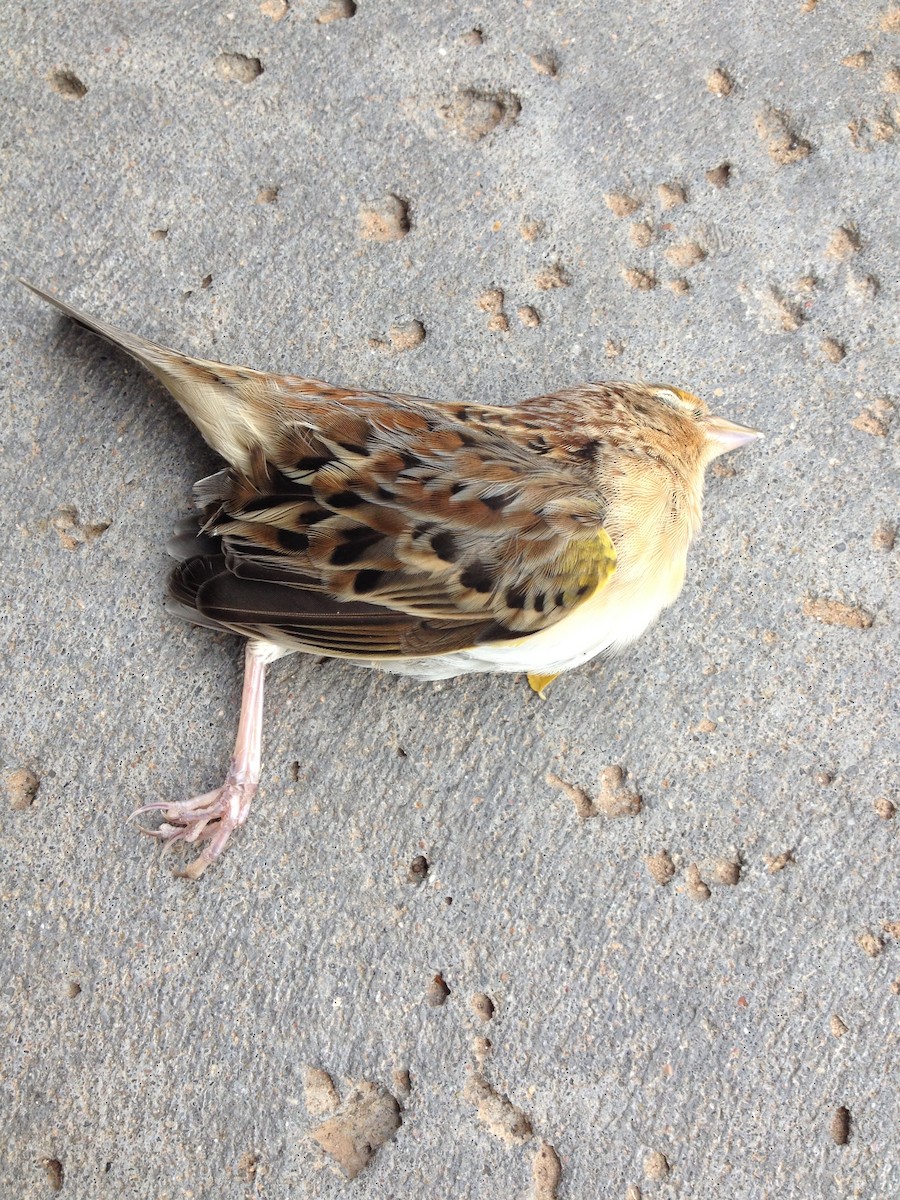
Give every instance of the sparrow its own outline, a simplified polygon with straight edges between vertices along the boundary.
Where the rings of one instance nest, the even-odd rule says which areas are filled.
[[[26,287],[75,321],[124,350],[157,377],[227,466],[195,484],[197,516],[178,530],[169,548],[178,561],[170,579],[168,609],[196,624],[247,638],[241,711],[233,756],[223,786],[184,801],[154,801],[135,813],[160,812],[164,823],[148,832],[166,844],[198,844],[200,852],[181,874],[197,880],[247,818],[260,775],[264,684],[267,665],[298,650],[433,681],[471,672],[524,673],[539,696],[558,674],[627,647],[678,597],[684,583],[688,548],[700,527],[705,469],[713,459],[762,435],[710,412],[704,401],[679,387],[627,382],[587,383],[509,405],[436,400],[337,386],[307,377],[261,372],[186,355],[123,331],[22,280]]]

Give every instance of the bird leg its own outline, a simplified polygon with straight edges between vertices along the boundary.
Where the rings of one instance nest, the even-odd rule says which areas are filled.
[[[528,672],[527,679],[530,687],[542,700],[546,699],[545,689],[558,677],[559,672],[551,674],[543,674]]]
[[[247,644],[240,718],[233,754],[225,782],[221,787],[180,802],[158,801],[139,808],[132,816],[159,810],[165,821],[157,829],[141,831],[164,842],[166,850],[178,842],[205,843],[198,856],[179,875],[197,880],[205,869],[221,854],[234,830],[244,824],[257,789],[260,771],[264,683],[267,665],[281,654],[278,648],[268,643],[250,640]]]

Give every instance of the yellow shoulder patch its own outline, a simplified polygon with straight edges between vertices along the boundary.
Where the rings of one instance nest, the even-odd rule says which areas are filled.
[[[617,556],[614,544],[605,529],[601,528],[592,538],[572,539],[562,557],[560,573],[565,580],[564,591],[567,607],[573,607],[593,595],[606,584],[616,569]]]

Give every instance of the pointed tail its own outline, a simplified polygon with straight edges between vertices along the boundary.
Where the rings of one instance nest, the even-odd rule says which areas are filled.
[[[155,374],[161,375],[161,369],[167,352],[165,348],[148,340],[127,332],[78,309],[23,278],[19,277],[19,282],[35,294],[58,309],[68,317],[84,327],[125,350]]]
[[[149,370],[169,391],[209,444],[231,464],[246,472],[250,467],[253,449],[266,442],[275,418],[274,409],[268,397],[265,376],[245,368],[238,369],[215,362],[186,355],[125,331],[78,309],[20,277],[20,282],[35,294],[84,327],[123,349]],[[249,402],[245,390],[251,390],[258,398],[256,403]]]

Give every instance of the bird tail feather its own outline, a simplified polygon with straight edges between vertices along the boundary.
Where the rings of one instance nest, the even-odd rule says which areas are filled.
[[[58,309],[68,317],[84,327],[125,350],[153,372],[159,371],[163,355],[167,353],[165,348],[149,340],[127,332],[100,319],[92,316],[64,301],[36,285],[20,277],[18,281],[35,294]]]
[[[212,361],[184,354],[128,332],[84,312],[21,277],[20,282],[35,294],[84,327],[123,349],[149,370],[168,390],[210,445],[230,463],[242,470],[249,470],[253,449],[264,441],[273,417],[270,404],[266,403],[265,376],[245,368],[237,369]],[[249,404],[243,392],[248,384],[257,398],[256,404]],[[260,385],[253,388],[254,381],[260,381]]]

